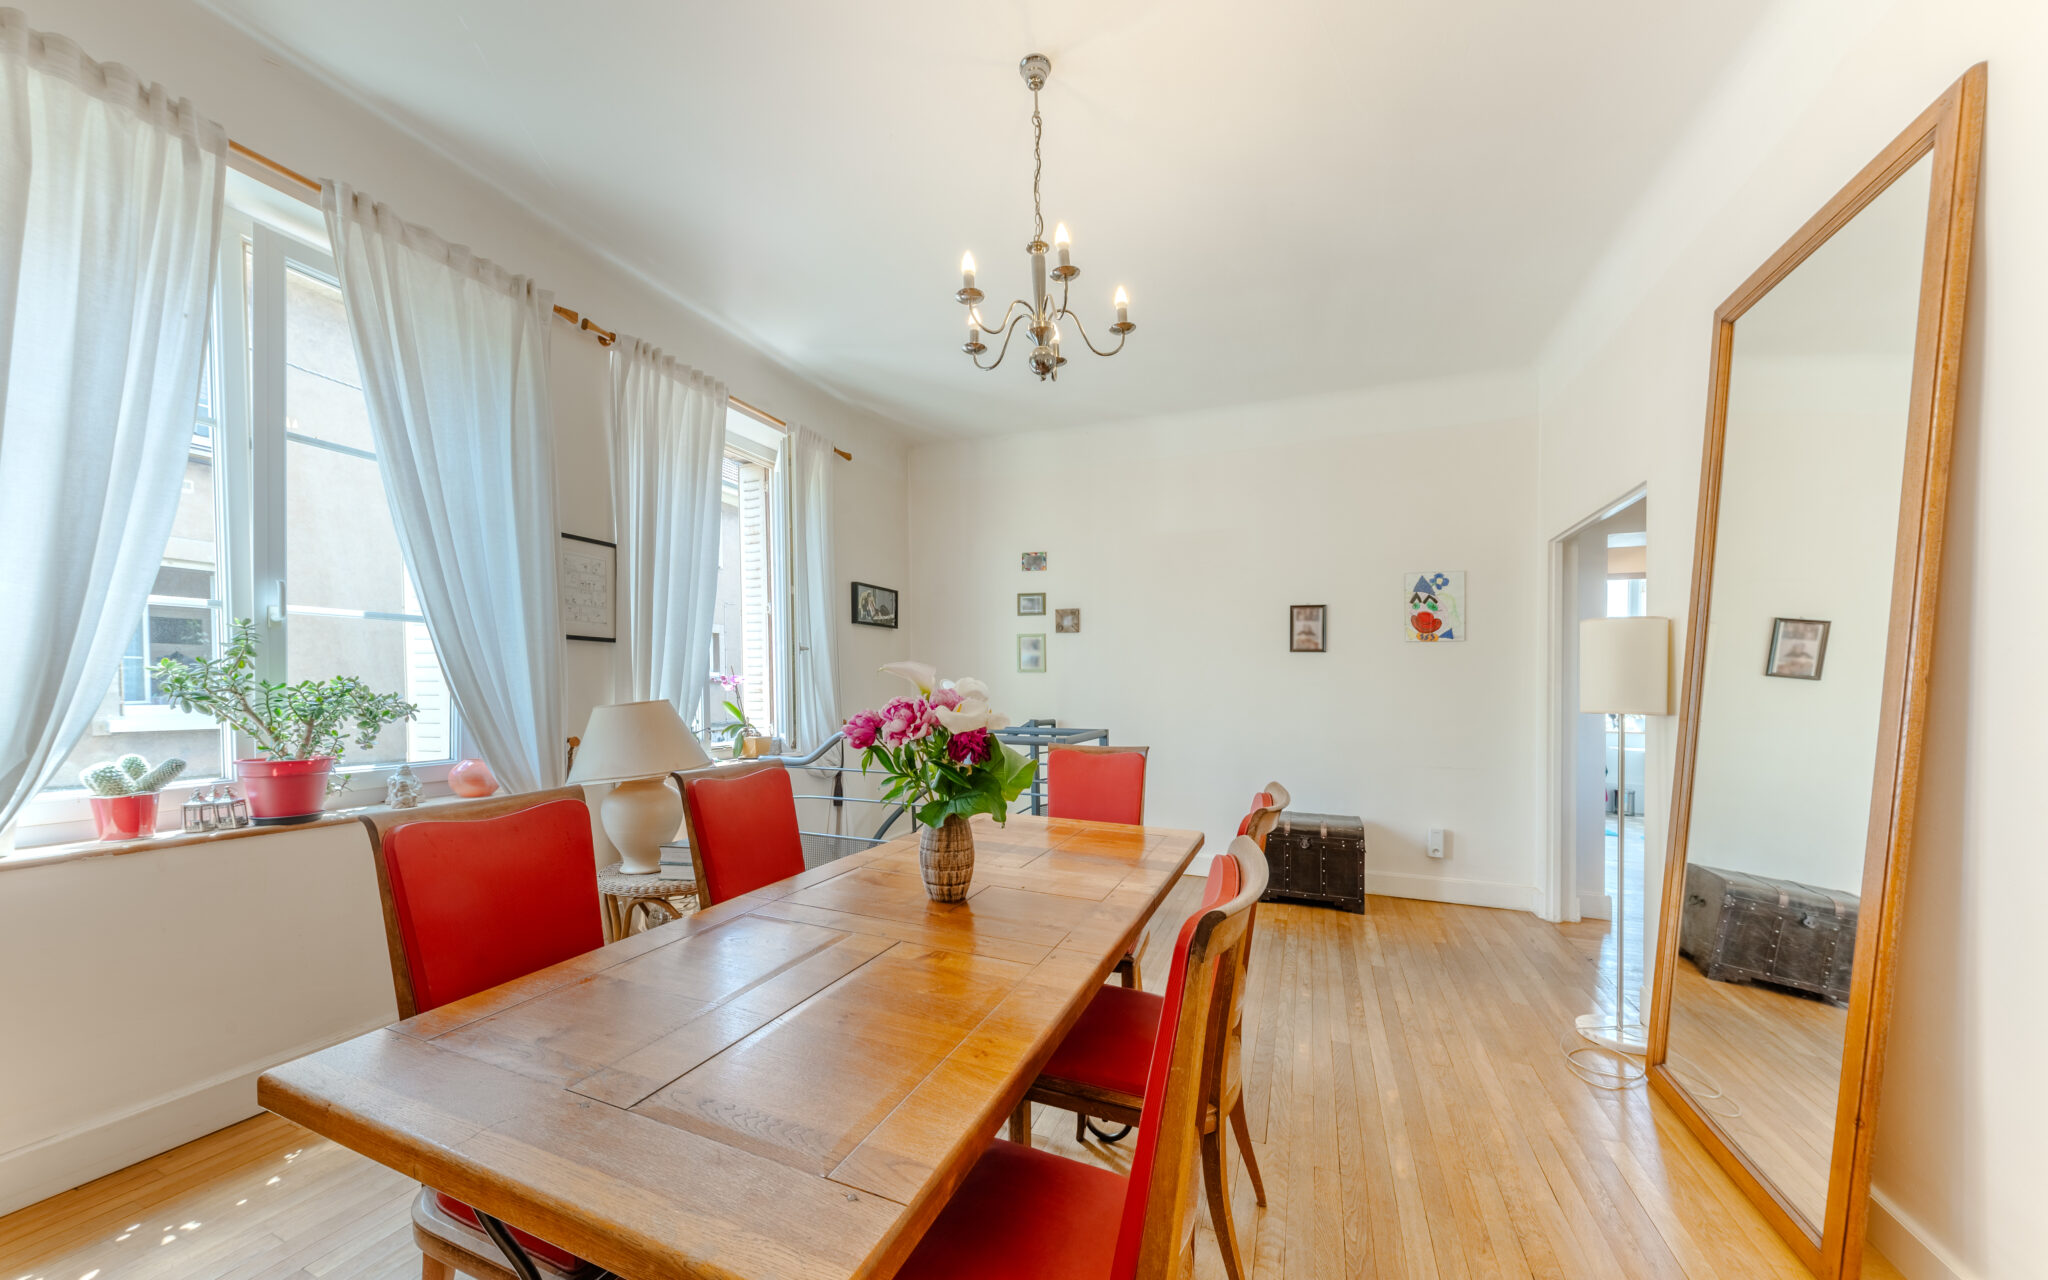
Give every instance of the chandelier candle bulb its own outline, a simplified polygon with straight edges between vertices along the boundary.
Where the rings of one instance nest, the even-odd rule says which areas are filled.
[[[964,253],[961,264],[961,271],[963,279],[962,286],[963,290],[973,289],[975,285],[976,264],[970,250]]]
[[[1116,290],[1113,300],[1116,312],[1116,319],[1118,324],[1128,324],[1128,313],[1129,301],[1125,289],[1120,285]]]

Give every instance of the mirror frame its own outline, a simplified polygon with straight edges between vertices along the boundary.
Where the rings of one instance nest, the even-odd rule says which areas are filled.
[[[1904,883],[1913,846],[1981,153],[1987,67],[1981,62],[1963,75],[1735,291],[1716,311],[1687,640],[1648,1055],[1648,1079],[1808,1267],[1825,1280],[1851,1280],[1861,1272],[1874,1126],[1890,1019]],[[1666,1063],[1700,714],[1735,322],[1911,166],[1931,154],[1930,188],[1881,706],[1852,982],[1840,1076],[1824,1221],[1818,1234],[1684,1089]]]

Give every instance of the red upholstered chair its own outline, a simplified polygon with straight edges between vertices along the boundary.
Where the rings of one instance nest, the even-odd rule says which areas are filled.
[[[1263,859],[1243,841],[1253,861],[1238,894],[1192,915],[1178,931],[1170,977],[1143,1072],[1141,1091],[1147,1122],[1140,1130],[1128,1178],[1106,1169],[998,1139],[985,1151],[898,1273],[898,1280],[1164,1280],[1181,1275],[1187,1192],[1202,1102],[1201,1078],[1208,1039],[1219,1022],[1214,1005],[1265,878]]]
[[[787,770],[780,762],[765,762],[697,770],[675,774],[681,790],[700,905],[707,907],[803,872],[805,866],[792,785]]]
[[[580,787],[437,806],[427,812],[387,811],[364,817],[375,859],[400,1014],[413,1016],[597,948],[604,944],[590,818]],[[413,1204],[414,1236],[422,1251],[423,1280],[447,1280],[453,1271],[482,1280],[517,1280],[471,1206],[424,1186]],[[512,1234],[548,1275],[573,1280],[600,1276],[601,1269],[516,1228]]]
[[[1137,746],[1091,746],[1065,745],[1050,748],[1047,761],[1048,811],[1050,817],[1136,825],[1143,824],[1145,775],[1149,747]]]
[[[1241,821],[1237,834],[1251,837],[1262,851],[1266,850],[1267,840],[1287,802],[1287,792],[1278,782],[1269,783],[1266,790],[1255,795],[1247,815]]]
[[[1253,837],[1241,834],[1211,865],[1203,903],[1205,910],[1240,896],[1245,879],[1257,880],[1253,903],[1245,908],[1243,937],[1223,959],[1202,1066],[1202,1107],[1197,1116],[1205,1179],[1213,1223],[1230,1280],[1245,1280],[1229,1202],[1222,1134],[1225,1118],[1234,1127],[1259,1206],[1267,1202],[1252,1146],[1241,1092],[1242,998],[1258,893],[1263,893],[1268,868]],[[1150,1106],[1142,1072],[1164,1034],[1165,1003],[1156,995],[1107,985],[1095,994],[1079,1021],[1057,1049],[1010,1122],[1011,1140],[1030,1143],[1030,1105],[1038,1102],[1076,1113],[1078,1123],[1091,1116],[1145,1129]]]

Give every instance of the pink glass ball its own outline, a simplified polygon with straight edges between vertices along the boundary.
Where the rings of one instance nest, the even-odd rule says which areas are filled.
[[[488,765],[480,759],[466,758],[451,766],[447,776],[448,787],[456,796],[467,798],[482,798],[492,794],[500,788],[498,781]]]

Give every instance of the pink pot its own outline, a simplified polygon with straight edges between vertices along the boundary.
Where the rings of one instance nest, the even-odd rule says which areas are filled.
[[[90,808],[98,840],[103,841],[130,840],[154,835],[159,797],[157,793],[137,795],[103,797],[99,796],[89,797]]]
[[[237,776],[244,786],[253,825],[283,825],[311,821],[323,813],[328,780],[336,760],[331,757],[303,760],[238,759],[235,763]]]

